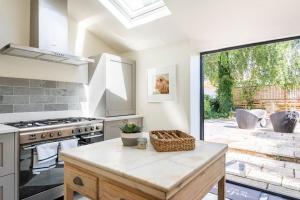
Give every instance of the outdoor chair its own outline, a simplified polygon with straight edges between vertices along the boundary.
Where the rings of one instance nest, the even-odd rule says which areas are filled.
[[[236,120],[239,128],[244,129],[255,129],[257,125],[257,123],[265,119],[266,115],[266,111],[261,109],[246,110],[244,109],[237,109],[236,112]],[[262,124],[261,125],[262,127]]]
[[[270,117],[272,125],[275,132],[288,133],[293,133],[299,117],[299,113],[296,111],[283,111],[279,112],[272,113]]]

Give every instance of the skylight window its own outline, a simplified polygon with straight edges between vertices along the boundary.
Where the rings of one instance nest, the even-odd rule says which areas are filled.
[[[98,0],[125,26],[125,27],[130,28],[150,22],[166,16],[170,15],[171,13],[163,0]]]

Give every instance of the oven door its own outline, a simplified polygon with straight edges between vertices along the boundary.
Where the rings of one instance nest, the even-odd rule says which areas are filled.
[[[33,157],[33,153],[35,146],[42,143],[35,143],[35,144],[20,146],[20,153],[19,166],[20,170],[19,185],[19,195],[20,199],[33,200],[38,200],[42,199],[47,200],[52,200],[59,197],[63,195],[64,171],[64,165],[57,163],[56,167],[48,170],[40,172],[40,174],[34,174],[32,171]],[[79,146],[84,145],[90,144],[95,142],[99,142],[104,140],[103,132],[95,132],[93,133],[85,134],[76,136],[79,140]],[[53,142],[52,140],[47,142]],[[68,139],[67,137],[63,140]]]
[[[33,155],[34,147],[26,146],[20,146],[20,152],[19,165],[20,169],[19,178],[19,198],[29,200],[41,199],[42,196],[50,200],[54,199],[62,195],[62,191],[54,188],[62,185],[64,181],[63,168],[63,164],[57,164],[55,168],[50,169],[46,171],[43,171],[38,174],[33,173],[32,169],[33,161]],[[59,192],[61,194],[54,194],[53,191]],[[52,191],[48,194],[44,193],[48,191]],[[37,194],[44,194],[41,196]],[[38,144],[33,145],[39,145]]]

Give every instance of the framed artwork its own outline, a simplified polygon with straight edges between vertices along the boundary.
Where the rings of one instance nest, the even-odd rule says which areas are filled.
[[[148,69],[148,102],[155,102],[170,101],[175,100],[176,90],[176,66],[169,66],[171,67],[154,68]]]

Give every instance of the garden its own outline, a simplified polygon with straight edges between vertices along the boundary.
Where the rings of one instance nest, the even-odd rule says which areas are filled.
[[[277,193],[287,194],[296,198],[300,197],[300,129],[298,121],[300,108],[300,39],[253,46],[203,55],[204,77],[204,113],[205,117],[204,124],[204,136],[206,141],[228,144],[229,148],[226,160],[226,171],[228,180]],[[259,112],[263,117],[258,117]]]
[[[203,59],[205,78],[212,86],[216,88],[216,95],[205,95],[205,119],[218,118],[226,118],[230,117],[235,109],[242,107],[248,109],[256,108],[264,105],[255,105],[255,98],[258,93],[269,87],[275,87],[279,91],[283,91],[283,96],[282,100],[285,101],[285,109],[292,109],[292,105],[291,100],[296,100],[300,97],[295,94],[300,86],[300,40],[289,41],[260,45],[204,55]],[[266,100],[276,102],[277,99],[273,97]],[[277,111],[275,107],[273,111]]]

